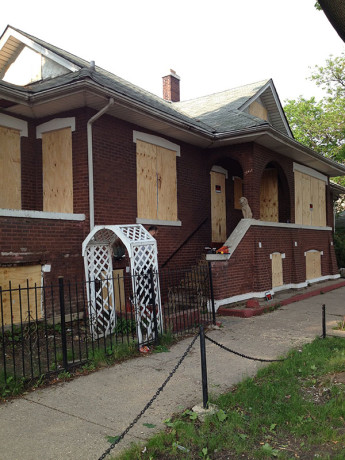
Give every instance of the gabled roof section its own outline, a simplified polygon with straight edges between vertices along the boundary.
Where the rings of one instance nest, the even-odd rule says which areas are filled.
[[[213,128],[215,132],[222,132],[222,133],[265,125],[270,125],[277,130],[290,137],[293,137],[277,93],[272,80],[268,79],[203,97],[192,100],[174,103],[174,106],[180,111],[191,117],[196,118]]]
[[[33,66],[26,66],[26,68],[32,67],[33,71],[25,77],[28,80],[22,86],[31,82],[48,78],[51,78],[79,70],[82,66],[77,62],[79,58],[73,59],[73,56],[37,38],[10,26],[8,26],[0,38],[0,80],[5,79],[11,66],[20,65],[20,60],[25,59],[24,55],[28,54],[31,60],[36,60],[37,64]],[[17,83],[12,77],[8,76],[7,81],[11,83]]]

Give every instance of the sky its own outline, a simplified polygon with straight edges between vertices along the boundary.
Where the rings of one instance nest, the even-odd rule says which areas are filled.
[[[99,66],[157,95],[162,97],[162,77],[174,69],[181,79],[181,100],[186,100],[266,79],[272,78],[282,103],[288,99],[295,99],[299,96],[321,98],[322,92],[314,83],[308,80],[314,67],[323,64],[330,55],[339,56],[345,49],[344,43],[334,30],[324,14],[314,8],[315,0],[169,0],[99,0],[91,2],[86,0],[60,0],[56,2],[37,0],[17,0],[13,2],[6,2],[1,6],[0,27],[1,34],[9,24],[89,61],[93,60]]]

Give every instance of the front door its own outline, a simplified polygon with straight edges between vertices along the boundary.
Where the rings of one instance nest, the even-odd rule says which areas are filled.
[[[225,182],[225,174],[213,171],[210,172],[211,180],[211,211],[212,233],[212,243],[224,243],[227,237],[226,232],[226,205]]]

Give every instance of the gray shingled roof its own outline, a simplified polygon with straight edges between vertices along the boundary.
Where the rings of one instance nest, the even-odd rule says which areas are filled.
[[[239,110],[239,108],[258,92],[269,80],[259,82],[188,101],[173,103],[167,101],[97,66],[92,70],[89,62],[16,28],[9,26],[19,33],[79,67],[82,70],[75,72],[70,72],[58,77],[30,84],[26,86],[27,91],[34,94],[79,80],[88,78],[108,89],[116,92],[142,104],[155,109],[211,133],[220,133],[239,130],[267,124],[266,121]]]

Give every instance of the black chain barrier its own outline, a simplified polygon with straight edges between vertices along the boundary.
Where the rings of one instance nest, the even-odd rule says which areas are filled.
[[[251,357],[235,351],[228,348],[212,339],[206,335],[205,334],[205,338],[214,344],[227,351],[244,358],[251,360],[263,362],[281,362],[286,360],[284,359],[264,359]]]
[[[199,332],[194,338],[174,368],[158,390],[157,390],[155,394],[131,423],[116,439],[110,446],[102,455],[98,460],[103,460],[111,451],[124,437],[130,430],[138,421],[146,411],[153,403],[159,395],[175,373],[190,351],[199,336]]]

